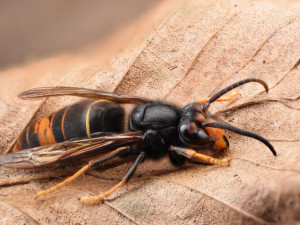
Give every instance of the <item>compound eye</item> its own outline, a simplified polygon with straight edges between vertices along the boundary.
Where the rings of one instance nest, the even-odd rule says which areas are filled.
[[[199,146],[208,144],[210,141],[210,139],[208,135],[204,130],[200,129],[196,129],[193,133],[189,133],[189,126],[186,124],[181,124],[179,128],[179,136],[182,142],[186,144],[195,145]]]

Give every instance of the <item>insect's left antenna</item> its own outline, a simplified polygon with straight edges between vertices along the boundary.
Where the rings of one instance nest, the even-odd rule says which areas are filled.
[[[248,78],[235,83],[221,90],[214,95],[204,104],[203,109],[204,113],[206,114],[211,103],[212,103],[222,96],[223,95],[228,92],[237,87],[242,85],[246,83],[252,82],[256,82],[262,84],[267,92],[268,92],[269,89],[268,86],[265,81],[261,80],[262,79],[252,78]]]

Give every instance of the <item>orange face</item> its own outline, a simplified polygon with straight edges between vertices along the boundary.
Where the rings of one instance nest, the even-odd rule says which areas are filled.
[[[213,147],[217,150],[223,150],[229,147],[229,143],[226,137],[223,129],[210,127],[206,127],[205,129],[209,135],[211,139],[215,142]]]
[[[217,150],[223,150],[229,147],[229,143],[225,135],[225,133],[223,129],[219,128],[209,127],[204,127],[205,130],[208,134],[212,142],[213,141],[214,143],[213,148]],[[213,123],[216,122],[215,120],[202,114],[198,113],[196,113],[195,119],[196,121]]]

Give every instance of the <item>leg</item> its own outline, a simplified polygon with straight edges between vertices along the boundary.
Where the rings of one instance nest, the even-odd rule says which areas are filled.
[[[120,147],[108,155],[98,160],[91,160],[87,165],[80,169],[80,170],[70,177],[66,179],[60,183],[46,190],[40,191],[38,192],[36,197],[39,197],[43,195],[47,195],[61,188],[75,179],[88,170],[89,168],[98,166],[99,164],[107,161],[116,157],[122,153],[128,150],[128,147]]]
[[[225,101],[229,101],[233,100],[235,96],[240,95],[238,92],[234,91],[228,96],[226,97],[221,97],[216,100],[217,101],[221,101],[219,102]],[[207,99],[202,99],[197,102],[202,105],[203,105],[211,98],[205,98]]]
[[[83,197],[82,196],[81,201],[87,204],[92,204],[97,203],[103,201],[103,199],[107,197],[124,184],[129,181],[129,180],[132,176],[137,168],[138,165],[142,162],[145,157],[145,153],[143,152],[141,152],[131,168],[129,170],[123,178],[121,182],[120,182],[116,185],[107,191],[102,194],[95,196],[87,197]]]
[[[220,160],[203,154],[198,153],[194,150],[186,148],[180,147],[171,146],[169,150],[172,151],[174,151],[181,155],[185,156],[187,158],[192,158],[199,159],[205,162],[216,165],[230,165],[230,164],[229,160],[225,158],[225,159]]]
[[[180,167],[181,166],[185,163],[186,159],[186,157],[183,157],[185,156],[179,154],[175,151],[169,151],[168,154],[171,161],[173,165]]]

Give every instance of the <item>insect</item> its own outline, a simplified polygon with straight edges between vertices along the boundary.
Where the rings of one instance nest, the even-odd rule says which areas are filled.
[[[262,85],[268,93],[268,86],[262,79],[250,78],[235,83],[218,92],[210,98],[191,103],[181,108],[162,101],[155,101],[141,97],[81,88],[69,87],[36,88],[24,92],[19,95],[22,99],[35,99],[43,97],[70,95],[84,97],[90,99],[70,106],[50,115],[27,127],[20,136],[14,147],[14,152],[0,156],[0,165],[9,167],[24,168],[33,168],[65,164],[69,162],[94,157],[86,165],[72,176],[55,186],[37,193],[37,196],[50,194],[73,180],[90,168],[94,168],[109,160],[126,155],[136,156],[136,160],[120,182],[110,189],[102,194],[94,196],[82,197],[81,201],[85,203],[96,203],[102,201],[117,189],[129,181],[140,163],[147,159],[156,160],[168,155],[172,163],[178,166],[182,165],[187,158],[200,160],[210,164],[223,165],[229,165],[229,159],[217,159],[198,152],[200,148],[208,148],[212,150],[223,150],[230,146],[223,130],[228,130],[238,134],[253,138],[265,144],[276,157],[276,151],[269,141],[259,135],[233,126],[225,123],[216,122],[208,110],[211,104],[216,101],[230,101],[236,93],[228,97],[221,97],[236,87],[251,82],[256,82]],[[125,131],[124,126],[125,113],[120,104],[136,104],[128,119],[128,127],[129,131]]]

